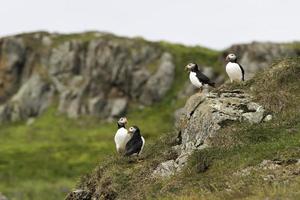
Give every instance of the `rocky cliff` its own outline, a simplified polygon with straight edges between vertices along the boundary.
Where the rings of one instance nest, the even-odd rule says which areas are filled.
[[[165,51],[156,44],[137,39],[129,39],[116,37],[109,34],[99,33],[87,33],[83,35],[66,36],[44,33],[35,33],[0,39],[0,104],[0,121],[15,121],[37,116],[50,105],[56,103],[60,112],[65,113],[70,117],[76,118],[81,115],[93,115],[105,118],[114,117],[124,114],[130,100],[145,105],[149,105],[162,99],[173,83],[175,70],[174,62],[171,54]]]

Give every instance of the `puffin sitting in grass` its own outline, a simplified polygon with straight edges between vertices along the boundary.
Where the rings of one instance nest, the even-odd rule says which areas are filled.
[[[128,133],[130,134],[131,138],[127,143],[125,149],[125,154],[123,155],[128,156],[136,155],[139,156],[142,152],[143,148],[145,144],[145,139],[141,136],[140,129],[136,126],[132,126],[131,128],[130,126]]]
[[[234,81],[241,82],[239,81],[244,81],[244,77],[245,73],[243,68],[237,61],[237,56],[234,54],[230,54],[226,57],[226,61],[228,61],[228,64],[226,66],[226,71],[230,79],[231,83]]]
[[[115,135],[114,139],[116,147],[117,152],[121,154],[123,152],[124,152],[127,142],[130,140],[130,135],[128,133],[127,129],[125,127],[127,123],[127,121],[126,117],[122,117],[117,121],[118,129]]]
[[[214,87],[215,87],[215,83],[213,82],[199,70],[198,65],[195,63],[190,63],[184,67],[186,68],[185,69],[189,71],[189,78],[192,84],[196,87],[200,89],[200,91],[201,93],[204,85],[208,85]]]

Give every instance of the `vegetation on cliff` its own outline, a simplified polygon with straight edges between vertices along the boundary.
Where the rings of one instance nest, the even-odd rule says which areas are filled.
[[[241,89],[253,95],[256,100],[264,106],[273,117],[271,121],[255,124],[235,122],[226,124],[215,137],[211,138],[211,147],[194,152],[185,169],[181,172],[169,178],[153,178],[152,173],[160,162],[175,158],[176,154],[171,148],[175,143],[176,135],[168,134],[145,147],[144,161],[139,163],[134,160],[116,157],[108,158],[104,161],[90,174],[82,178],[77,187],[85,191],[89,191],[94,197],[112,199],[116,198],[123,199],[142,199],[146,198],[153,199],[233,199],[248,198],[246,199],[277,198],[299,199],[300,194],[298,189],[300,185],[299,173],[300,155],[300,117],[299,113],[300,107],[300,86],[299,82],[300,72],[300,58],[280,60],[269,69],[257,74],[253,79],[241,84],[227,84],[220,89],[224,90]],[[72,193],[68,198],[72,200],[76,194]]]

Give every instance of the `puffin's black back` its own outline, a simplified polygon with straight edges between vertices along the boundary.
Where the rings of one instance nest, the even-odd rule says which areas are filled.
[[[141,150],[143,143],[140,132],[139,128],[137,126],[133,126],[136,130],[133,134],[133,135],[129,141],[127,143],[125,149],[125,156],[129,156],[135,153],[137,153],[138,154]]]
[[[238,63],[237,63],[239,66],[242,72],[242,81],[244,81],[245,72],[242,66]]]
[[[199,81],[205,84],[207,84],[213,87],[215,87],[215,83],[213,82],[205,75],[200,71],[197,64],[196,63],[196,68],[195,68],[191,71],[196,73],[196,77],[200,80]]]

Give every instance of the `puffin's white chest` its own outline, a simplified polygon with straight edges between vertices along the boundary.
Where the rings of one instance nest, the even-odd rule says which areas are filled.
[[[127,143],[130,139],[130,137],[128,133],[127,129],[126,129],[122,127],[123,128],[119,128],[115,135],[114,140],[115,140],[116,148],[119,152],[119,150],[124,150]]]
[[[145,139],[142,137],[141,136],[142,141],[142,145],[141,149],[139,153],[139,156],[142,152],[145,144]]]
[[[203,87],[202,86],[202,84],[198,79],[195,72],[190,72],[189,77],[190,80],[193,85],[199,88]]]
[[[239,65],[236,63],[229,62],[226,66],[226,71],[228,75],[231,80],[231,82],[235,80],[236,81],[241,81],[242,79],[242,71]]]

